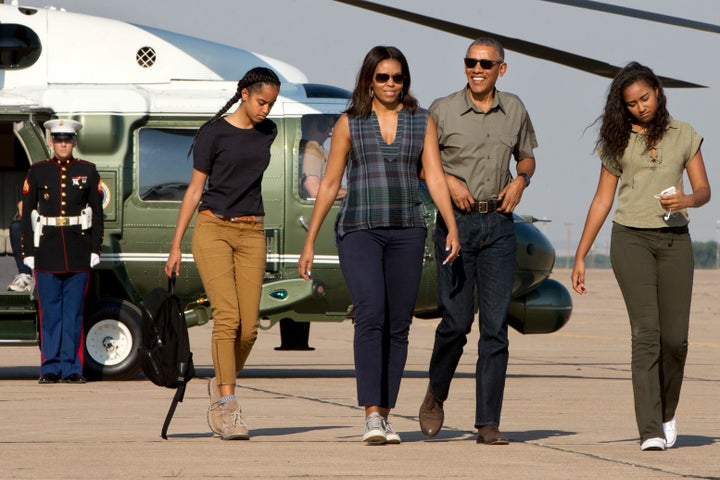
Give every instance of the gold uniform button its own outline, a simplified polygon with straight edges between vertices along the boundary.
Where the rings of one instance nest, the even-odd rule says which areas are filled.
[[[65,215],[66,213],[66,211],[64,210],[62,210],[60,211],[61,215]]]
[[[61,174],[61,179],[65,180],[67,177],[64,173],[62,176]]]
[[[66,205],[66,203],[67,202],[63,201],[62,200],[61,205],[65,206],[63,205]]]
[[[64,188],[66,187],[66,184],[65,183],[61,183],[61,187]]]
[[[67,194],[66,192],[61,192],[61,196],[65,197]]]

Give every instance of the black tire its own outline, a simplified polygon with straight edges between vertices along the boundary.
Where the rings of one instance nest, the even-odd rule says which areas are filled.
[[[140,370],[139,356],[137,350],[141,340],[141,310],[130,302],[118,299],[101,299],[86,307],[85,323],[84,375],[90,380],[124,380],[136,378]]]

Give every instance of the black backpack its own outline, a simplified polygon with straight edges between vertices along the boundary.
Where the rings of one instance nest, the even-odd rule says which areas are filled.
[[[165,420],[161,434],[162,438],[167,439],[167,429],[178,402],[183,402],[186,383],[193,377],[195,373],[186,322],[180,299],[174,294],[175,276],[168,280],[168,289],[158,288],[151,291],[140,303],[142,314],[142,344],[138,349],[142,371],[148,379],[158,386],[177,389],[172,403]]]

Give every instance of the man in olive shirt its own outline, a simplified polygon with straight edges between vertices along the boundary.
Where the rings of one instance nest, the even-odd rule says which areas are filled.
[[[454,205],[462,249],[460,258],[452,264],[443,265],[446,229],[441,217],[437,218],[435,237],[438,278],[438,305],[443,317],[437,328],[429,370],[429,386],[419,414],[421,429],[426,436],[435,436],[441,428],[444,418],[443,405],[473,322],[475,289],[478,293],[480,325],[479,356],[476,369],[476,409],[475,426],[478,430],[477,443],[505,445],[509,441],[499,430],[500,417],[508,359],[508,332],[507,311],[513,287],[516,243],[512,213],[520,201],[535,169],[533,150],[538,145],[528,112],[518,97],[495,89],[496,80],[506,72],[503,47],[492,38],[479,38],[471,44],[464,59],[467,84],[463,90],[435,101],[430,108],[437,127],[443,165]],[[515,158],[517,175],[513,178],[510,172],[510,158]]]

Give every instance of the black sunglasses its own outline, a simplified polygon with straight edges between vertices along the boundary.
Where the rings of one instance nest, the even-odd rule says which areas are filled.
[[[393,82],[397,84],[403,84],[405,79],[404,74],[400,73],[391,75],[386,73],[377,73],[374,78],[375,82],[380,83],[387,83],[391,77]]]
[[[496,65],[502,64],[504,61],[496,61],[488,59],[478,59],[467,57],[464,60],[465,66],[468,68],[473,68],[479,63],[482,69],[487,70],[492,69]]]

